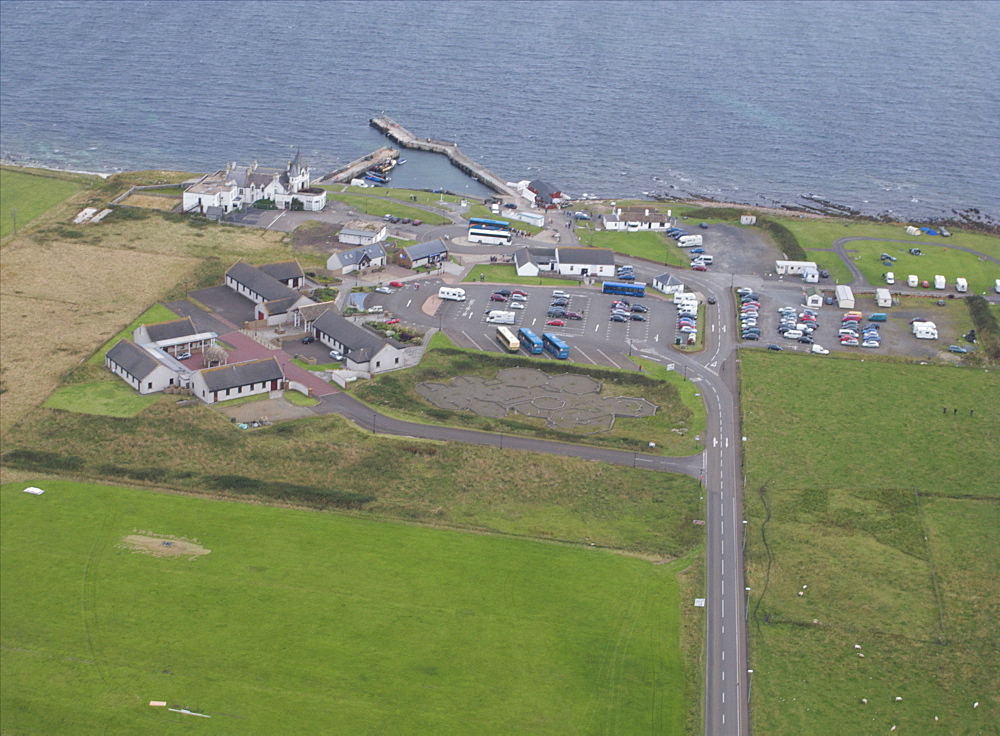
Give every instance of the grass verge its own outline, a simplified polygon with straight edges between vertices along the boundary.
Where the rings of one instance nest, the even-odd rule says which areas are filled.
[[[162,398],[162,394],[140,395],[121,380],[116,379],[112,381],[105,380],[94,382],[62,386],[54,391],[42,405],[47,408],[80,413],[123,418],[133,417]]]
[[[473,267],[462,281],[467,282],[474,282],[483,281],[495,283],[527,285],[548,285],[557,286],[578,285],[577,281],[571,281],[563,278],[518,276],[515,265],[501,264],[480,264]]]

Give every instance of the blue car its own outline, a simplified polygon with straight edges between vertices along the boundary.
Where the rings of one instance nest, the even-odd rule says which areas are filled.
[[[705,253],[705,252],[704,248],[698,247],[691,250],[690,253],[697,254],[701,254]]]

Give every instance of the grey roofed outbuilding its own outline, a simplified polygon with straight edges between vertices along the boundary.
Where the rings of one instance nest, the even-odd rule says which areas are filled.
[[[200,373],[208,390],[217,391],[269,381],[285,379],[280,365],[274,357],[201,370]]]
[[[344,347],[345,355],[355,363],[364,363],[370,360],[387,344],[393,344],[402,348],[398,343],[380,337],[373,332],[362,327],[348,320],[329,309],[313,322],[313,330],[322,332]]]
[[[298,293],[272,276],[245,262],[239,261],[226,272],[226,276],[232,278],[260,296],[265,301],[269,301],[291,297],[299,297]]]
[[[386,257],[386,253],[383,246],[379,243],[369,244],[334,254],[342,268],[347,266],[356,265],[362,261],[366,256],[371,260],[375,260]]]
[[[435,239],[403,248],[411,262],[448,252],[448,246],[440,239]]]
[[[275,315],[284,314],[294,307],[295,303],[304,298],[297,294],[291,296],[278,299],[269,300],[262,303],[264,307],[269,315]]]
[[[282,282],[288,280],[304,278],[304,273],[299,263],[295,260],[266,264],[256,267],[261,271]]]
[[[138,379],[143,379],[161,365],[154,357],[131,341],[127,339],[122,339],[111,348],[106,354],[106,359],[110,360],[120,367],[130,375]]]
[[[605,265],[614,265],[615,261],[615,255],[614,251],[604,248],[577,248],[569,247],[567,248],[557,248],[557,257],[559,263]]]
[[[200,332],[195,326],[191,317],[186,317],[182,319],[144,325],[151,341],[158,342],[197,334]]]
[[[674,286],[682,286],[683,284],[681,280],[671,273],[665,273],[654,278],[654,282],[665,287]]]

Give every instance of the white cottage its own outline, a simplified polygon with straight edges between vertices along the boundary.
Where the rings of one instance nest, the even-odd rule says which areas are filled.
[[[295,157],[284,170],[259,167],[255,161],[251,166],[237,166],[235,162],[227,165],[226,169],[203,177],[187,189],[183,195],[183,211],[208,214],[209,208],[220,210],[223,214],[250,205],[259,200],[272,200],[278,209],[301,209],[307,211],[321,211],[326,205],[326,190],[311,186],[310,168],[303,161],[300,152]]]

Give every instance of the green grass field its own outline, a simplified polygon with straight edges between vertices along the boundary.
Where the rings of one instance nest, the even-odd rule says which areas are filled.
[[[458,196],[444,193],[438,194],[429,191],[398,188],[380,187],[376,189],[374,195],[371,188],[347,186],[343,189],[346,193],[390,198],[405,202],[410,202],[412,197],[416,197],[416,203],[431,206],[437,205],[442,201],[455,203],[460,202],[462,198]],[[341,191],[340,187],[323,187],[333,191]]]
[[[118,378],[112,381],[103,380],[95,382],[69,385],[58,388],[50,395],[42,405],[47,408],[89,414],[123,418],[132,417],[162,398],[162,394],[140,395]]]
[[[746,559],[751,647],[753,724],[759,732],[776,734],[879,733],[896,726],[904,733],[997,733],[1000,679],[993,643],[1000,606],[995,572],[1000,566],[997,441],[1000,436],[1000,386],[994,374],[972,369],[852,360],[811,361],[806,357],[744,350],[742,360],[747,516],[749,521]]]
[[[609,248],[626,255],[677,266],[688,266],[690,261],[687,252],[677,247],[675,243],[661,233],[644,231],[635,233],[599,230],[584,225],[579,227],[577,233],[580,240],[585,246]]]
[[[371,215],[380,216],[387,214],[403,218],[419,219],[430,225],[441,225],[451,223],[447,217],[422,209],[368,195],[327,192],[327,199],[344,202],[360,213]]]
[[[922,256],[909,255],[907,244],[857,241],[847,244],[846,248],[869,283],[876,286],[884,285],[882,274],[887,271],[893,271],[897,284],[906,285],[907,275],[914,274],[933,285],[935,274],[944,275],[948,283],[944,293],[956,293],[955,279],[960,276],[968,279],[970,293],[993,293],[994,280],[1000,277],[1000,265],[989,261],[981,260],[976,255],[948,247],[952,243],[942,240],[948,245],[934,246],[920,246]],[[899,259],[890,267],[884,266],[879,257],[882,251]],[[929,293],[942,293],[932,289]]]
[[[514,264],[480,264],[473,267],[462,281],[467,282],[473,282],[484,281],[492,283],[528,285],[574,286],[575,282],[562,278],[518,276]]]
[[[685,717],[685,682],[681,659],[677,565],[656,566],[642,560],[589,549],[351,519],[330,515],[229,503],[70,482],[39,482],[47,494],[37,498],[19,492],[26,484],[3,485],[2,691],[5,733],[188,733],[194,728],[213,733],[681,733]],[[211,551],[193,560],[138,554],[122,547],[123,537],[133,534],[186,538]],[[202,719],[148,706],[151,699],[212,716]]]
[[[141,325],[150,324],[178,319],[178,315],[162,304],[156,302],[131,323],[106,343],[92,356],[87,361],[88,365],[95,366],[103,366],[107,351],[123,338],[132,339],[134,330]]]
[[[62,178],[54,171],[50,177],[41,172],[26,172],[7,167],[0,167],[0,237],[5,237],[14,231],[15,219],[19,230],[27,225],[35,218],[84,188],[82,183]]]

